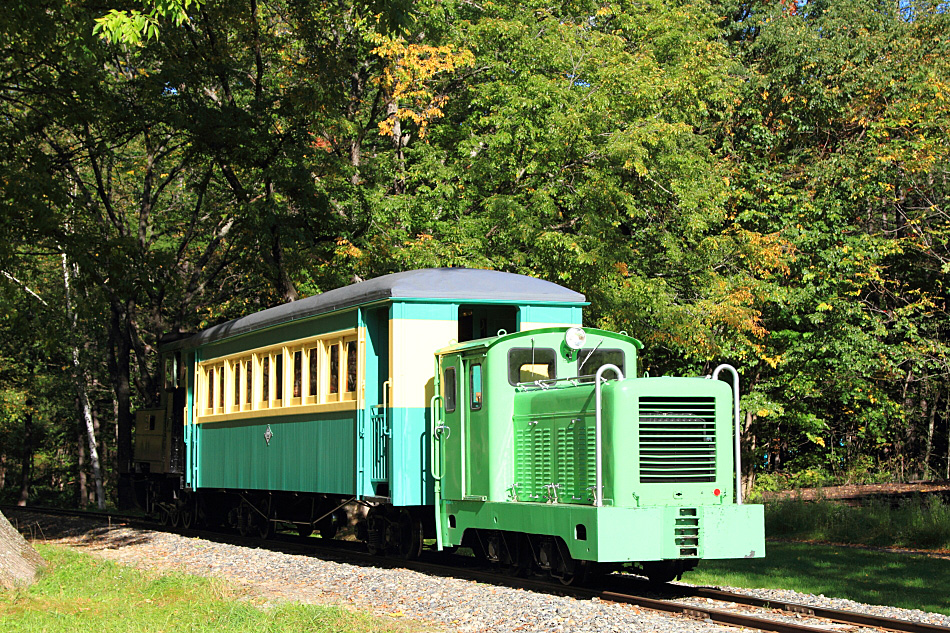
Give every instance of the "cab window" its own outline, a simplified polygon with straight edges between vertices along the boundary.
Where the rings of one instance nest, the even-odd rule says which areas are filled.
[[[556,378],[557,353],[552,348],[512,348],[508,354],[508,378],[511,385]]]
[[[444,408],[447,413],[455,412],[456,406],[457,391],[456,372],[456,367],[445,368],[443,375],[444,399]]]
[[[611,364],[617,366],[626,377],[625,360],[625,356],[623,351],[619,349],[607,349],[590,348],[579,350],[577,364],[577,375],[581,377],[581,382],[592,382],[599,368],[606,364]],[[611,373],[607,377],[612,379],[616,377]]]
[[[482,366],[478,364],[470,366],[470,408],[474,410],[481,409],[483,401],[482,390]]]

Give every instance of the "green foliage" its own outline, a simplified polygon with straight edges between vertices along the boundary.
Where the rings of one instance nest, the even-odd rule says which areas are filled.
[[[286,604],[266,605],[261,599],[243,595],[218,581],[181,574],[154,575],[58,547],[38,546],[50,565],[34,586],[0,596],[0,625],[6,630],[28,632],[51,631],[64,632],[94,630],[110,632],[164,631],[168,633],[210,631],[224,633],[250,630],[280,632],[312,631],[316,633],[336,631],[406,631],[408,627],[380,621],[341,608]]]
[[[96,24],[92,31],[110,42],[140,45],[145,40],[157,39],[159,35],[160,22],[166,20],[175,25],[180,26],[189,20],[187,12],[192,8],[199,9],[202,3],[198,0],[149,0],[141,4],[148,10],[144,12],[138,9],[122,10],[112,9],[105,15],[95,20]]]

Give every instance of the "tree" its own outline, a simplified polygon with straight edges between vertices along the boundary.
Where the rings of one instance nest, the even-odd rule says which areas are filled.
[[[45,561],[10,523],[4,515],[0,512],[0,586],[9,590],[20,586],[32,584],[35,580],[39,569],[46,565]]]
[[[950,421],[940,403],[950,378],[947,362],[947,177],[950,155],[946,142],[948,112],[942,79],[947,73],[947,36],[950,22],[938,3],[920,2],[897,4],[868,0],[794,5],[757,5],[744,17],[735,48],[748,69],[733,120],[723,128],[722,151],[734,161],[730,204],[740,226],[766,233],[779,232],[790,246],[789,274],[775,279],[771,300],[760,307],[768,330],[766,358],[750,368],[755,381],[749,403],[751,433],[759,438],[757,463],[772,467],[826,468],[839,472],[867,469],[874,460],[885,460],[903,476],[923,476],[933,471],[939,418],[946,422],[945,442],[950,442]]]

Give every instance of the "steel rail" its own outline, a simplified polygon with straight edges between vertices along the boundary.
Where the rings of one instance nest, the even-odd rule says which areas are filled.
[[[703,587],[686,588],[682,593],[692,597],[700,597],[763,608],[776,608],[787,612],[823,618],[838,622],[912,633],[948,633],[950,627],[935,625],[861,613],[780,600],[761,598],[744,594]]]

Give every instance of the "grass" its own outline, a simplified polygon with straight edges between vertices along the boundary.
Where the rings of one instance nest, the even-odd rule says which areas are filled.
[[[950,506],[937,496],[927,500],[916,498],[904,501],[895,506],[880,500],[856,508],[829,500],[809,501],[791,499],[769,502],[765,508],[767,537],[808,542],[769,542],[765,559],[719,561],[703,561],[697,570],[683,578],[690,583],[785,589],[850,599],[860,602],[932,611],[950,615],[950,560],[869,549],[850,548],[816,544],[822,542],[869,546],[943,550],[950,549]]]
[[[793,499],[772,502],[766,505],[766,530],[769,537],[857,544],[885,547],[893,546],[920,549],[950,549],[950,505],[935,495],[927,500],[916,498],[903,501],[896,508],[884,501],[873,501],[857,508],[826,500],[811,502]]]
[[[51,564],[33,587],[0,593],[0,630],[21,633],[130,633],[139,632],[160,633],[199,632],[234,633],[260,632],[275,633],[403,633],[422,630],[420,626],[398,623],[352,612],[343,608],[288,604],[265,606],[263,602],[235,592],[219,581],[182,574],[156,575],[95,558],[66,548],[40,545],[36,547]]]
[[[847,548],[801,543],[775,543],[769,542],[765,559],[745,559],[701,562],[698,569],[685,575],[683,580],[695,584],[725,585],[737,587],[786,589],[849,599],[865,603],[878,604],[950,614],[950,594],[947,589],[950,578],[950,560],[853,548]]]

